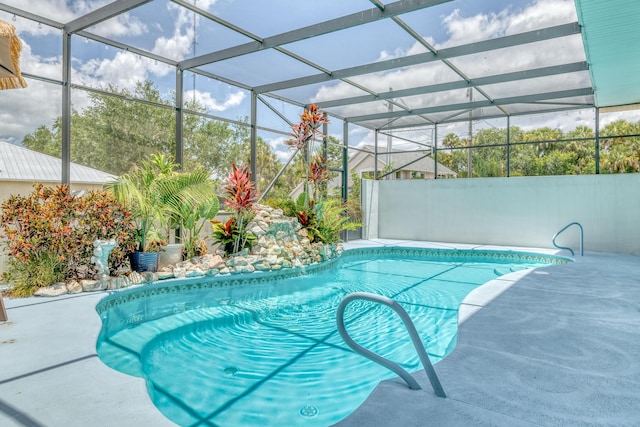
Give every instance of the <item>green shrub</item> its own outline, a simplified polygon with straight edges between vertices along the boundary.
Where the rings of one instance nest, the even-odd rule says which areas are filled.
[[[130,213],[109,193],[102,191],[90,191],[81,197],[73,195],[65,185],[52,188],[37,184],[28,196],[12,195],[1,204],[2,216],[1,236],[5,238],[5,249],[9,256],[9,268],[2,278],[18,287],[29,287],[33,290],[39,286],[46,286],[61,280],[89,277],[93,277],[96,273],[95,266],[90,262],[94,251],[93,242],[98,239],[115,239],[118,245],[110,257],[110,267],[116,267],[121,265],[126,254],[132,250],[135,244],[132,233],[133,227]]]
[[[64,280],[63,263],[54,255],[44,252],[42,253],[31,253],[28,260],[24,260],[16,258],[11,258],[8,263],[9,267],[7,271],[3,276],[3,279],[14,286],[10,292],[13,297],[24,297],[31,296],[37,287],[44,287]]]
[[[262,203],[275,209],[281,209],[284,215],[290,217],[296,217],[297,206],[295,202],[289,198],[285,199],[267,199],[262,201]]]

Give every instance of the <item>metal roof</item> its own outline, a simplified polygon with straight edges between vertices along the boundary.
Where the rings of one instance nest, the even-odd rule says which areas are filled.
[[[618,106],[640,102],[640,0],[575,0],[579,22],[582,28],[582,35],[588,62],[590,66],[590,75],[595,94],[596,105],[600,107]]]
[[[6,142],[0,141],[0,181],[5,181],[48,182],[54,182],[59,183],[61,174],[61,159],[34,151],[12,144]],[[71,163],[70,172],[71,170],[70,179],[72,183],[95,184],[103,184],[116,178],[115,176],[95,169],[73,163]]]
[[[264,23],[254,1],[238,0],[216,7],[215,13],[198,6],[197,0],[116,0],[66,22],[38,16],[37,1],[15,7],[0,2],[0,10],[44,22],[73,36],[95,41],[175,67],[179,74],[186,72],[253,91],[262,100],[269,98],[301,106],[315,102],[333,116],[370,129],[408,128],[473,119],[484,119],[640,102],[638,87],[640,57],[630,50],[640,42],[639,12],[640,4],[637,0],[576,0],[577,8],[570,13],[549,13],[544,27],[525,22],[506,28],[498,37],[466,40],[440,45],[432,38],[433,24],[441,20],[442,6],[469,7],[473,2],[445,0],[401,0],[387,3],[379,0],[349,0],[350,13],[336,16],[330,0],[313,7],[308,2],[282,1],[268,3],[273,22]],[[181,58],[170,51],[160,54],[140,38],[108,36],[100,26],[124,13],[152,28],[160,28],[154,20],[159,14],[177,14],[176,10],[186,11],[200,18],[197,55],[194,48],[191,57]],[[531,0],[504,0],[509,8],[518,9],[530,4]],[[225,8],[244,8],[245,13],[231,21]],[[386,46],[390,33],[404,40],[403,46]],[[379,46],[376,57],[366,47]],[[394,53],[384,58],[379,56],[382,50]],[[566,9],[568,1],[557,0]]]

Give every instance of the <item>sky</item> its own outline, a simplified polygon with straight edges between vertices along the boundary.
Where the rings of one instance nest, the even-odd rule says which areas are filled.
[[[546,26],[577,21],[574,0],[456,0],[403,16],[403,20],[439,49],[536,29]],[[245,43],[251,40],[215,24],[168,0],[154,1],[88,29],[92,33],[111,38],[177,61]],[[260,37],[266,37],[354,12],[373,7],[369,0],[324,0],[320,6],[310,6],[309,2],[237,0],[188,0],[197,6]],[[397,26],[386,21],[350,30],[318,37],[312,45],[306,41],[289,44],[286,49],[304,56],[329,69],[337,69],[424,52],[425,48]],[[171,99],[175,84],[175,68],[137,55],[75,36],[72,40],[72,83],[101,88],[109,84],[130,90],[137,81],[152,80],[165,99]],[[60,84],[28,79],[29,88],[0,92],[0,140],[16,143],[42,125],[50,126],[61,111]],[[57,29],[0,11],[0,18],[15,25],[23,44],[21,67],[24,72],[59,81],[61,77],[62,37]],[[257,64],[246,57],[235,58],[227,63],[204,66],[204,70],[253,85],[258,85],[318,73],[312,69],[272,50],[259,52]],[[250,115],[250,96],[246,90],[225,83],[185,73],[185,99],[196,99],[213,115],[234,120]],[[495,58],[480,55],[457,59],[456,65],[480,76],[496,69],[508,70],[523,64],[545,66],[558,60],[552,41],[533,50],[514,50]],[[353,78],[356,82],[380,91],[451,80],[450,70],[438,63]],[[64,23],[107,4],[110,0],[2,0],[5,4]],[[593,126],[593,111],[576,111],[567,113],[514,119],[510,124],[528,128],[547,126],[570,130],[581,124]],[[341,81],[281,92],[283,96],[295,96],[310,103],[363,92]],[[264,106],[258,105],[258,125],[289,132],[289,125]],[[281,159],[290,157],[284,142],[287,137],[278,133],[260,132]],[[373,131],[351,125],[349,132],[350,145],[373,144]],[[574,37],[562,54],[573,56],[567,60],[585,60],[580,38]],[[293,122],[297,122],[300,109],[272,99],[271,103]],[[629,120],[640,120],[640,111],[630,113],[601,115],[601,124],[623,117]],[[588,73],[584,72],[571,80],[555,82],[563,87],[588,85]],[[81,110],[89,104],[85,92],[73,90],[73,109]],[[468,125],[460,123],[438,131],[441,139],[449,131],[464,133]],[[337,119],[330,124],[329,132],[342,140],[342,124]],[[490,88],[500,97],[507,96],[519,88],[506,86]],[[475,123],[476,128],[506,125],[504,120]],[[353,115],[364,105],[340,108],[340,114]],[[412,108],[426,105],[434,99],[421,98],[413,100]],[[544,89],[544,82],[530,81],[530,90]],[[464,93],[430,95],[441,97],[464,98]],[[429,138],[428,131],[416,131],[419,138]],[[376,108],[386,108],[380,103]]]

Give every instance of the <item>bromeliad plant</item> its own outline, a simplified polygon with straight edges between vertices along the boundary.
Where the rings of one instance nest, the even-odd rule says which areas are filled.
[[[233,216],[224,223],[217,220],[211,220],[213,231],[212,235],[215,241],[221,244],[222,248],[227,255],[233,254],[241,251],[244,247],[251,248],[257,239],[255,235],[247,231],[243,224],[251,220],[249,216],[243,217],[239,220],[237,216]]]
[[[307,177],[308,181],[311,185],[313,191],[311,200],[319,200],[327,193],[327,184],[330,178],[330,175],[327,167],[325,158],[317,154],[310,164],[309,172]]]
[[[253,244],[258,238],[246,228],[255,215],[253,205],[257,197],[257,191],[254,184],[251,180],[251,174],[246,166],[238,167],[232,162],[232,170],[227,178],[227,183],[223,188],[225,193],[226,199],[224,203],[234,214],[226,223],[216,220],[211,220],[213,231],[212,235],[215,241],[221,244],[226,254],[233,254],[238,252],[245,248],[251,248]]]

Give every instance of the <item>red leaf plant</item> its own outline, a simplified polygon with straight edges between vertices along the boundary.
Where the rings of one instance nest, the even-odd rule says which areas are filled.
[[[308,143],[314,139],[324,137],[320,129],[322,125],[330,123],[326,117],[315,104],[310,104],[308,111],[306,108],[301,115],[301,119],[300,123],[292,126],[291,138],[284,142],[292,149],[303,150],[308,147]]]
[[[212,236],[214,240],[222,244],[224,251],[228,254],[237,253],[246,247],[250,248],[255,240],[257,240],[255,236],[247,230],[247,226],[254,217],[255,213],[253,205],[258,195],[253,181],[251,181],[251,174],[246,166],[238,167],[232,161],[232,170],[227,178],[227,184],[223,187],[226,197],[224,204],[231,210],[236,212],[225,224],[215,219],[210,221],[213,228],[213,232]]]
[[[309,181],[313,183],[318,183],[325,182],[329,180],[330,176],[329,172],[327,168],[325,159],[321,156],[317,155],[311,163],[310,166],[310,170],[308,176]]]
[[[257,198],[258,194],[254,184],[251,180],[251,174],[246,166],[238,167],[232,161],[232,170],[227,178],[227,183],[223,188],[227,197],[226,198],[225,205],[241,214],[245,212],[253,209],[253,204]]]

